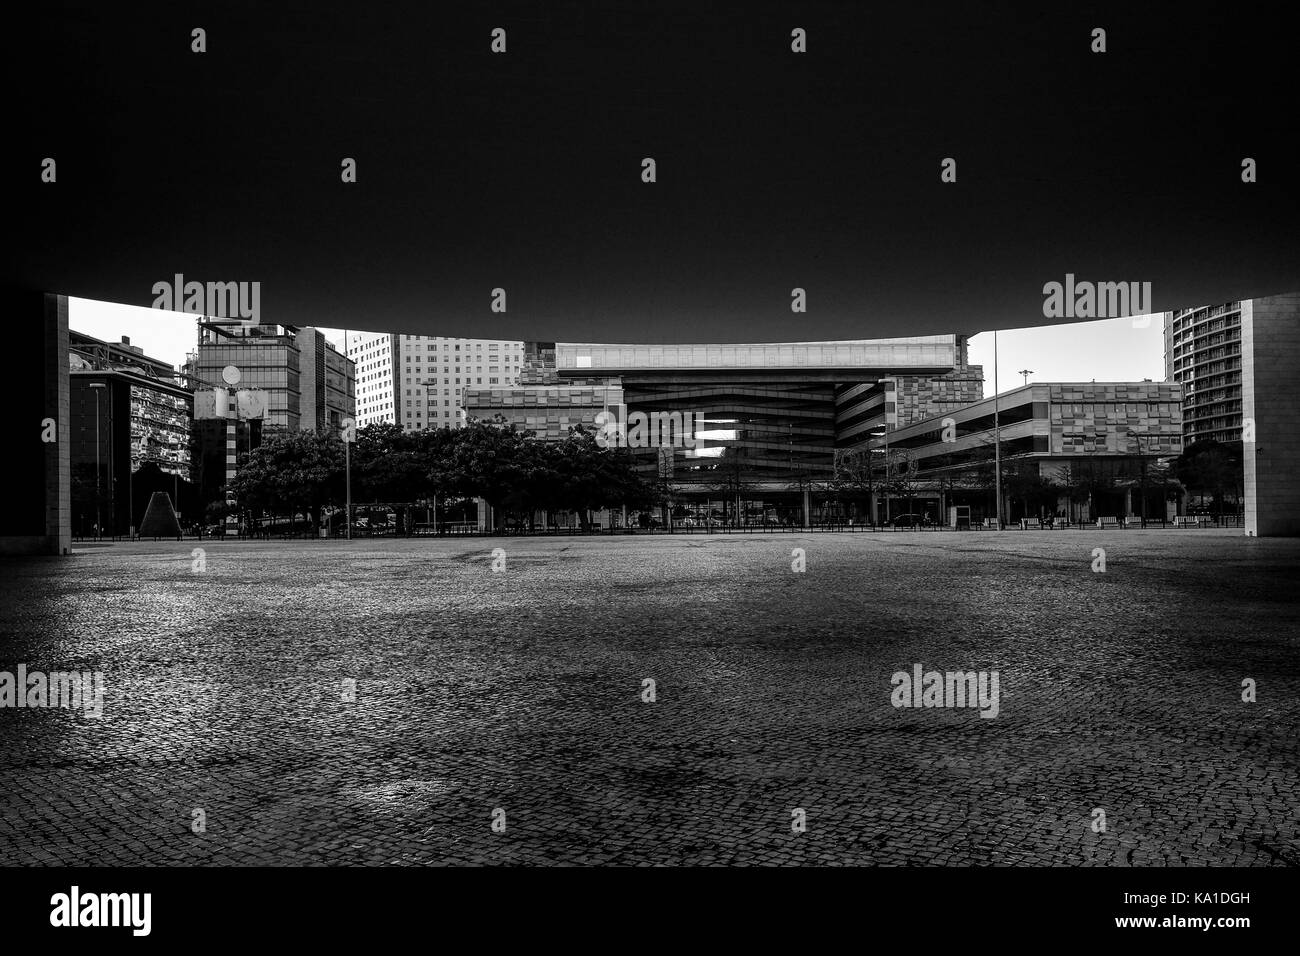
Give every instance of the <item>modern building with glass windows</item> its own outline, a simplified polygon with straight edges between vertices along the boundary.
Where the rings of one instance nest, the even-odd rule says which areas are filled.
[[[838,447],[868,441],[870,434],[982,396],[982,370],[967,364],[965,336],[935,335],[893,339],[803,343],[666,345],[571,343],[527,343],[528,362],[520,385],[513,388],[469,389],[464,402],[469,417],[490,421],[498,418],[545,439],[561,439],[574,424],[597,429],[601,412],[623,425],[622,438],[645,478],[666,483],[693,507],[717,499],[724,510],[745,507],[760,513],[808,511],[810,485],[832,477]],[[636,441],[635,423],[639,414],[643,421],[690,424],[681,441],[655,432],[648,443]]]
[[[184,378],[168,363],[147,356],[125,336],[120,343],[110,343],[70,330],[68,356],[70,407],[70,454],[72,529],[77,535],[109,534],[125,534],[140,521],[146,500],[143,482],[137,489],[137,476],[146,468],[170,493],[189,480],[191,469],[191,425],[193,394]]]
[[[317,328],[250,324],[234,321],[199,320],[199,340],[196,350],[190,354],[185,370],[197,391],[226,388],[222,373],[227,366],[235,366],[240,374],[237,389],[262,389],[266,400],[262,431],[338,428],[343,418],[355,416],[355,382],[354,363],[336,349]]]
[[[950,524],[949,506],[967,505],[972,520],[996,516],[994,458],[1001,456],[1004,520],[1052,516],[1088,520],[1101,516],[1125,517],[1141,513],[1145,494],[1147,516],[1165,519],[1175,485],[1157,464],[1179,456],[1183,447],[1182,386],[1176,383],[1131,382],[1123,383],[1033,383],[871,438],[866,448],[878,461],[873,506],[879,521],[906,510],[927,516],[937,524]],[[886,497],[896,499],[892,511]]]
[[[524,342],[383,333],[352,333],[345,346],[357,369],[357,426],[383,422],[398,424],[405,431],[447,427],[457,428],[464,424],[463,399],[467,389],[501,387],[516,385],[524,364]]]

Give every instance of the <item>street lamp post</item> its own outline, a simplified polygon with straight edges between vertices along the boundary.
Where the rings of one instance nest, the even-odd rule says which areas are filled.
[[[1138,445],[1140,470],[1141,520],[1144,529],[1147,518],[1146,485],[1147,469],[1147,462],[1142,441],[1144,435],[1130,428],[1126,434],[1137,439]]]
[[[889,448],[888,425],[887,416],[884,428],[885,479],[884,486],[885,522],[888,526],[890,519],[890,470],[891,466]]]
[[[234,512],[236,502],[232,488],[237,474],[237,443],[239,412],[237,392],[233,396],[228,392],[223,392],[224,398],[233,407],[234,419],[227,417],[230,408],[220,409],[221,416],[226,419],[226,514],[224,520],[224,536],[228,538],[238,533],[239,521]],[[226,365],[222,371],[222,379],[229,390],[234,390],[242,379],[242,372],[234,365]]]
[[[128,527],[130,540],[134,540],[135,529],[134,524],[134,503],[133,482],[134,456],[135,446],[128,440],[128,454],[127,458],[128,472],[128,512],[129,520]],[[128,434],[130,430],[130,420],[128,416]]]
[[[345,478],[346,500],[345,526],[347,539],[351,540],[352,497],[351,492],[350,467],[350,448],[355,436],[355,419],[351,417],[346,417],[341,420],[342,430],[342,438],[345,449]]]
[[[100,473],[101,469],[100,456],[100,407],[99,398],[100,390],[106,387],[104,383],[90,383],[89,387],[94,390],[96,409],[96,494],[95,498],[96,508],[96,522],[95,527],[97,540],[102,536],[101,499]]]
[[[1002,502],[1001,479],[1000,438],[1000,428],[998,386],[998,353],[997,330],[994,330],[994,437],[995,459],[995,513],[998,531],[1002,529]]]
[[[793,460],[793,422],[787,422],[788,434],[788,467],[789,479],[792,485],[799,491],[801,487],[796,480],[794,471]]]

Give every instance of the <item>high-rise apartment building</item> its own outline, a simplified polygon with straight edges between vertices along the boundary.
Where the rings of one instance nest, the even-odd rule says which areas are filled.
[[[1225,443],[1241,442],[1242,436],[1242,301],[1164,313],[1164,328],[1166,380],[1184,385],[1183,419],[1186,445],[1208,439]]]
[[[456,428],[464,425],[463,400],[466,388],[515,385],[524,367],[524,342],[383,333],[349,334],[346,349],[357,370],[357,427],[383,422],[398,424],[406,431],[445,427]]]

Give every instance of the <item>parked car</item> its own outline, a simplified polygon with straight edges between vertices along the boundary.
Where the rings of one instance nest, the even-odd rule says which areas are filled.
[[[926,523],[926,519],[923,515],[912,513],[908,513],[896,516],[892,519],[891,524],[896,527],[918,527]]]

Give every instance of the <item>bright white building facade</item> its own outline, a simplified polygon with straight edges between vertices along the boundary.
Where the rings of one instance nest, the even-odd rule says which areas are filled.
[[[464,425],[462,398],[465,388],[516,385],[524,363],[524,342],[382,333],[348,333],[346,352],[356,365],[356,402],[358,427],[380,422],[396,423],[406,431],[446,427],[455,429]]]

